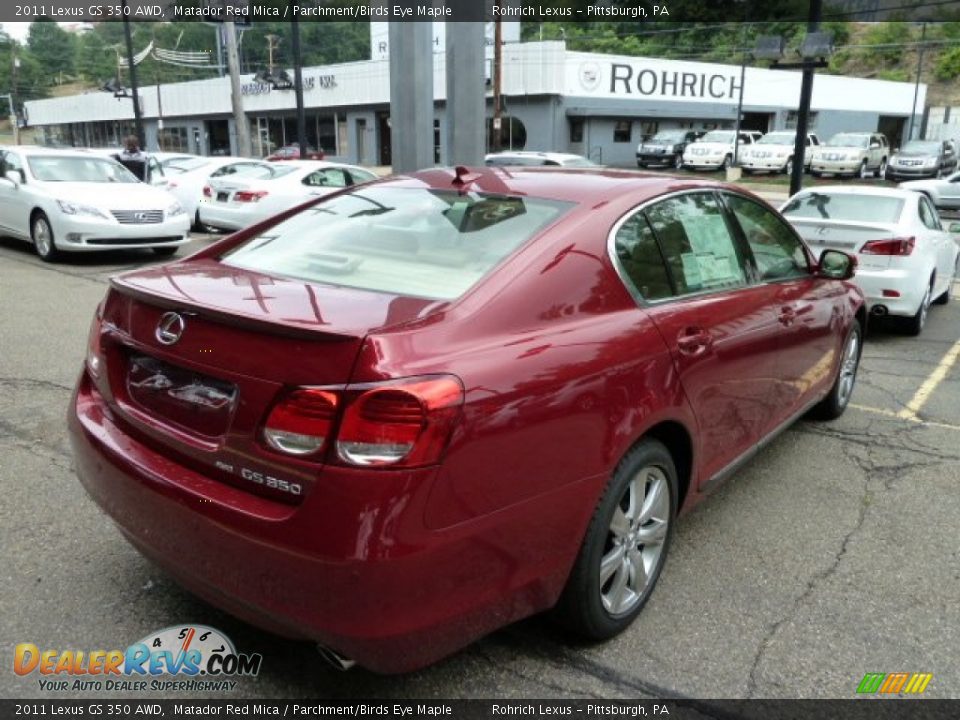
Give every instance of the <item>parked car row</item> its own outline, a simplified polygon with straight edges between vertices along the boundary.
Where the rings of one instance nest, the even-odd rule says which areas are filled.
[[[747,173],[762,172],[790,174],[793,170],[796,132],[778,131],[765,134],[753,131],[715,130],[706,133],[692,130],[664,130],[636,146],[636,164],[641,168],[660,166],[698,170],[725,169],[737,164]],[[817,177],[824,175],[896,179],[933,177],[940,178],[958,170],[958,153],[952,141],[910,141],[899,149],[892,149],[883,133],[843,132],[822,143],[815,133],[807,133],[804,169]]]
[[[0,149],[0,233],[30,242],[43,260],[54,261],[64,253],[123,249],[148,248],[161,255],[172,255],[189,240],[190,227],[199,225],[228,230],[238,230],[312,198],[376,178],[374,174],[361,168],[331,162],[288,160],[278,163],[242,158],[150,155],[144,169],[145,183],[116,160],[112,150],[78,150],[17,146]]]

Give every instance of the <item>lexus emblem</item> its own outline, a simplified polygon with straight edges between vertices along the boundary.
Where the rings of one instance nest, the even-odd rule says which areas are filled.
[[[180,339],[185,327],[185,322],[182,316],[175,312],[167,312],[161,316],[156,329],[155,334],[156,339],[163,345],[173,345]]]

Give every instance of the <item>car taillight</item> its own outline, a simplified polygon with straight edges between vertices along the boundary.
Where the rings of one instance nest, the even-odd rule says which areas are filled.
[[[331,434],[338,404],[338,397],[334,392],[316,389],[303,388],[290,393],[274,406],[268,417],[263,430],[263,436],[269,446],[284,453],[295,455],[308,455],[322,450],[326,440]]]
[[[268,191],[237,191],[234,195],[234,200],[237,202],[256,202],[268,195]]]
[[[358,389],[359,393],[346,408],[337,439],[337,454],[341,461],[352,465],[417,467],[438,462],[449,440],[462,406],[464,395],[461,383],[454,376],[407,380]]]
[[[206,184],[203,188],[203,193],[204,197],[208,197],[208,198],[213,196],[213,192],[211,186],[207,185]]]
[[[879,240],[867,242],[860,250],[861,254],[900,256],[909,256],[912,252],[915,246],[915,237],[909,237],[905,238],[896,238],[884,240]]]
[[[91,378],[95,381],[99,380],[102,371],[103,359],[101,340],[103,309],[104,304],[103,300],[98,306],[89,331],[87,352],[86,359],[86,366]]]

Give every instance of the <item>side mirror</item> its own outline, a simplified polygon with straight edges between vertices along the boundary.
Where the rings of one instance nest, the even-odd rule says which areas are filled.
[[[821,277],[839,280],[849,280],[854,276],[856,268],[857,262],[855,257],[840,251],[828,249],[821,253],[817,268],[817,274]]]
[[[4,177],[10,181],[16,186],[18,186],[23,183],[23,170],[6,170]]]
[[[948,227],[948,232],[952,234],[960,234],[960,222],[952,222]]]

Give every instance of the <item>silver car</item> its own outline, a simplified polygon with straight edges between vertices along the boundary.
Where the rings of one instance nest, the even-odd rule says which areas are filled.
[[[914,140],[907,143],[891,157],[887,170],[888,179],[936,177],[940,178],[957,170],[957,157],[950,142],[937,140],[930,141],[920,140]]]
[[[960,209],[960,172],[956,172],[943,179],[918,180],[903,182],[898,185],[899,188],[917,191],[927,196],[938,209]]]

